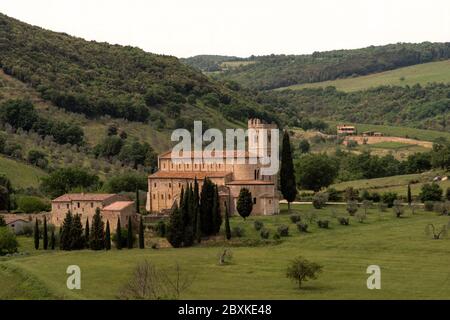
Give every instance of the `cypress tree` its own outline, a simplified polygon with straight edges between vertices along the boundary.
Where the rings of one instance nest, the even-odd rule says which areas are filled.
[[[110,250],[111,249],[111,245],[110,228],[110,227],[108,219],[106,224],[105,239],[105,248],[106,250]]]
[[[202,235],[208,236],[214,234],[213,221],[213,208],[214,188],[214,184],[209,179],[205,178],[202,187],[200,199],[201,223],[201,231]]]
[[[116,247],[118,250],[122,249],[122,237],[121,226],[120,217],[118,217],[117,225],[116,230]]]
[[[295,178],[295,172],[293,163],[291,147],[289,135],[285,129],[282,144],[281,165],[280,172],[280,186],[281,192],[284,198],[288,203],[288,209],[289,215],[291,212],[290,203],[295,200],[297,194],[297,190]]]
[[[238,199],[237,204],[237,209],[238,213],[244,218],[244,221],[251,213],[253,206],[252,194],[251,193],[247,188],[241,188]]]
[[[85,242],[83,234],[83,229],[81,221],[81,216],[77,213],[73,218],[72,226],[69,233],[70,243],[70,249],[73,250],[79,250],[84,248],[85,246]]]
[[[36,250],[40,249],[39,248],[39,227],[37,217],[35,221],[34,234],[34,245]]]
[[[139,232],[139,247],[140,249],[144,249],[145,248],[144,233],[144,229],[142,216],[140,217]]]
[[[201,242],[201,234],[202,236],[201,229],[201,219],[200,204],[199,185],[197,179],[198,178],[195,178],[194,185],[194,214],[195,218],[194,225],[194,233],[196,241],[199,243]]]
[[[192,245],[194,240],[194,227],[193,223],[194,219],[193,220],[194,212],[194,196],[192,186],[193,185],[189,184],[185,192],[183,199],[183,204],[181,208],[183,224],[183,245],[187,247]]]
[[[220,210],[220,203],[218,189],[217,185],[214,185],[214,194],[213,198],[212,215],[212,230],[213,234],[217,234],[220,230],[220,229],[222,222],[222,218]]]
[[[183,229],[183,221],[181,213],[177,205],[174,209],[170,216],[169,223],[167,228],[166,237],[168,241],[173,247],[177,248],[182,246],[184,234]]]
[[[140,211],[140,205],[139,190],[137,186],[136,187],[136,193],[135,197],[136,197],[135,203],[136,207],[136,213],[138,213],[139,215]]]
[[[407,191],[407,201],[410,206],[412,202],[411,188],[409,183],[408,182]]]
[[[225,227],[227,241],[231,239],[231,230],[229,220],[228,209],[228,205],[225,201]]]
[[[56,240],[54,230],[52,230],[51,233],[50,242],[50,246],[51,250],[55,250]]]
[[[71,240],[70,235],[72,227],[73,220],[73,216],[69,210],[66,214],[66,216],[60,229],[60,249],[63,250],[71,250]]]
[[[86,248],[89,248],[90,246],[90,231],[89,220],[87,217],[86,221],[85,230],[85,234],[84,239],[85,237]]]
[[[128,249],[132,249],[133,247],[133,233],[131,219],[131,215],[128,220],[128,224],[127,241],[127,247]]]
[[[105,247],[104,223],[101,216],[99,208],[97,208],[92,221],[92,227],[90,237],[90,248],[93,250],[103,250]]]
[[[46,250],[48,249],[48,233],[46,217],[44,215],[43,230],[43,249]]]

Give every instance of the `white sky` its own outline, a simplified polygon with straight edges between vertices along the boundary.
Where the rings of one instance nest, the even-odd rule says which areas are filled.
[[[298,54],[335,49],[346,49],[400,42],[418,42],[427,41],[450,42],[450,0],[440,0],[276,0],[122,0],[0,0],[0,12],[28,23],[52,30],[64,32],[87,39],[136,46],[150,52],[186,57],[199,54],[218,54],[242,56],[270,54]]]

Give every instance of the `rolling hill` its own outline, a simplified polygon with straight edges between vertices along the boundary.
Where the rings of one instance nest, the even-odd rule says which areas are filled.
[[[432,83],[450,83],[450,60],[433,62],[400,68],[393,70],[368,75],[335,80],[295,85],[275,90],[282,90],[287,89],[298,90],[306,88],[324,88],[328,86],[333,86],[340,91],[350,92],[368,89],[380,86],[390,85],[393,86],[412,86],[416,84],[426,85]]]
[[[14,188],[20,188],[37,187],[40,182],[40,178],[46,175],[46,172],[34,166],[1,156],[0,157],[0,174],[5,174],[7,178],[9,178]]]

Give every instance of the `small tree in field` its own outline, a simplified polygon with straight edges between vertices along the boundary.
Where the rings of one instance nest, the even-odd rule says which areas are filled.
[[[239,197],[237,203],[237,210],[240,215],[244,218],[244,220],[250,215],[253,208],[253,204],[252,195],[250,191],[246,188],[242,188],[240,191]]]
[[[39,227],[37,217],[35,221],[34,234],[34,246],[37,251],[39,248]]]
[[[346,209],[350,216],[354,216],[358,210],[358,205],[357,201],[352,200],[347,202],[347,206]]]
[[[298,257],[292,260],[287,269],[286,276],[287,277],[298,283],[298,288],[300,289],[303,282],[309,279],[317,279],[318,274],[322,271],[323,267],[321,265],[311,262],[303,257]]]
[[[404,212],[404,209],[402,204],[400,200],[395,200],[393,204],[393,207],[394,213],[397,218],[401,218]]]
[[[432,239],[439,240],[437,239],[441,239],[447,236],[448,230],[449,225],[442,225],[439,231],[433,224],[428,224],[425,229],[425,234],[428,236],[432,236]]]

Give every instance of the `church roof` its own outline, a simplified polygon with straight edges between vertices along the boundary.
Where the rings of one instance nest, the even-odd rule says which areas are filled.
[[[212,151],[210,156],[209,158],[213,158],[217,157],[220,158],[229,157],[240,158],[242,157],[249,158],[250,154],[248,151],[241,151],[236,150],[232,151]],[[196,158],[201,159],[208,158],[204,155],[203,151],[196,152],[192,151],[188,152],[187,151],[185,156],[183,152],[179,155],[174,154],[174,158],[179,158],[177,159],[186,158]],[[172,150],[169,150],[159,155],[160,160],[161,159],[173,159],[172,154]]]
[[[232,172],[212,172],[208,171],[202,172],[197,171],[181,172],[162,171],[158,171],[153,174],[149,176],[149,179],[154,178],[171,179],[169,178],[178,179],[193,179],[197,178],[198,180],[202,180],[206,177],[211,178],[222,178],[232,174]]]
[[[104,211],[119,211],[129,206],[134,204],[134,202],[132,201],[117,201],[103,208]]]
[[[233,181],[227,182],[226,185],[271,185],[275,184],[271,181],[259,180],[235,180]]]

